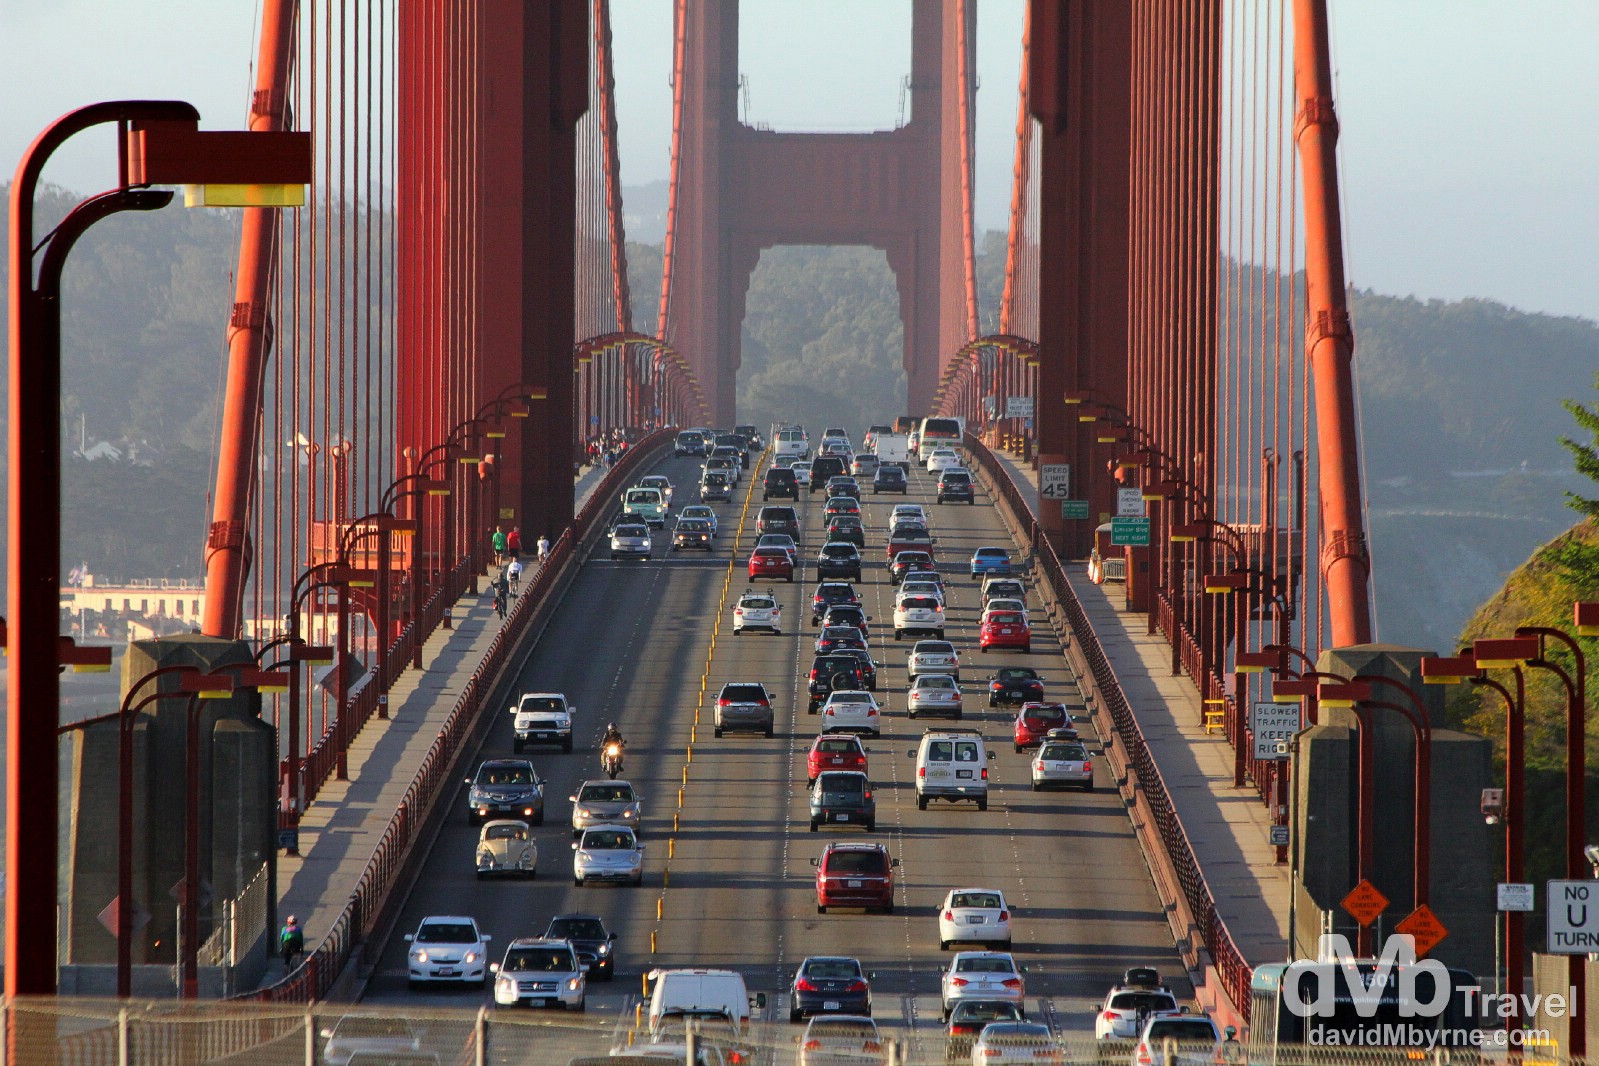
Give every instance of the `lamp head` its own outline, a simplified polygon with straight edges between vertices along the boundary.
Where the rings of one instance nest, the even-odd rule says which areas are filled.
[[[1584,847],[1584,855],[1592,865],[1599,867],[1599,845],[1591,844]]]
[[[1504,816],[1504,793],[1502,789],[1488,788],[1481,791],[1481,810],[1485,823],[1490,826],[1498,824]]]

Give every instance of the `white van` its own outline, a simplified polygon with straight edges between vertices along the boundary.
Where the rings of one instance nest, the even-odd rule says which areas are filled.
[[[805,430],[799,427],[788,427],[778,431],[774,447],[775,458],[795,457],[805,459],[810,458],[810,449],[808,436]]]
[[[728,970],[696,969],[652,970],[648,976],[653,985],[649,1003],[648,1025],[652,1041],[681,1034],[684,1022],[691,1018],[714,1029],[725,1028],[735,1040],[748,1039],[751,1008],[765,1008],[766,994],[749,995],[741,973]]]
[[[882,465],[897,465],[908,471],[910,463],[910,437],[904,434],[879,434],[874,438],[873,451]]]
[[[924,732],[918,748],[906,754],[916,759],[916,793],[918,810],[925,810],[932,799],[953,801],[974,800],[979,811],[986,811],[988,792],[988,762],[995,758],[994,752],[988,750],[980,732],[975,729],[946,728]]]

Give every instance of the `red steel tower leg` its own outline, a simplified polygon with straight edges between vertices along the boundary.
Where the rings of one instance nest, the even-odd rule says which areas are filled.
[[[1365,537],[1352,380],[1353,337],[1347,308],[1336,164],[1337,127],[1333,104],[1326,0],[1294,0],[1295,74],[1299,106],[1295,133],[1302,163],[1306,246],[1306,355],[1314,381],[1323,521],[1322,566],[1334,647],[1366,644],[1373,638],[1369,597],[1369,559]]]
[[[250,557],[246,542],[251,492],[254,478],[263,376],[270,342],[267,316],[281,211],[268,208],[246,208],[243,216],[235,296],[229,328],[229,354],[213,516],[207,543],[206,597],[202,633],[231,639],[240,632],[242,600]],[[293,0],[268,0],[263,9],[256,84],[248,120],[251,131],[285,130],[289,63],[292,38]]]

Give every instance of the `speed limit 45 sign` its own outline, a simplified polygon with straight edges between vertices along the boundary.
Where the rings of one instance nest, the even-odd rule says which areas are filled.
[[[1052,500],[1067,500],[1070,496],[1070,464],[1047,464],[1040,467],[1039,493],[1042,498]]]

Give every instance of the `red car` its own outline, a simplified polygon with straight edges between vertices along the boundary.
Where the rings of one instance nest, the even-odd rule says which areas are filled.
[[[1030,652],[1030,627],[1021,612],[1000,610],[990,610],[985,612],[982,618],[979,637],[979,650],[984,653],[994,648],[1015,648],[1025,652]]]
[[[819,773],[824,770],[867,771],[867,755],[858,735],[850,733],[833,733],[817,736],[807,754],[807,776],[808,786],[814,783]]]
[[[1066,706],[1060,703],[1030,702],[1023,704],[1014,723],[1013,738],[1014,750],[1019,753],[1025,748],[1039,746],[1051,730],[1069,728],[1070,722]]]
[[[885,845],[869,843],[835,843],[828,846],[820,857],[810,860],[817,869],[816,878],[817,911],[824,914],[830,906],[858,907],[890,914],[894,911],[894,868],[899,866],[899,860],[890,858]]]
[[[787,550],[779,547],[755,548],[747,564],[750,579],[764,579],[781,578],[791,583],[794,579],[793,561]]]

